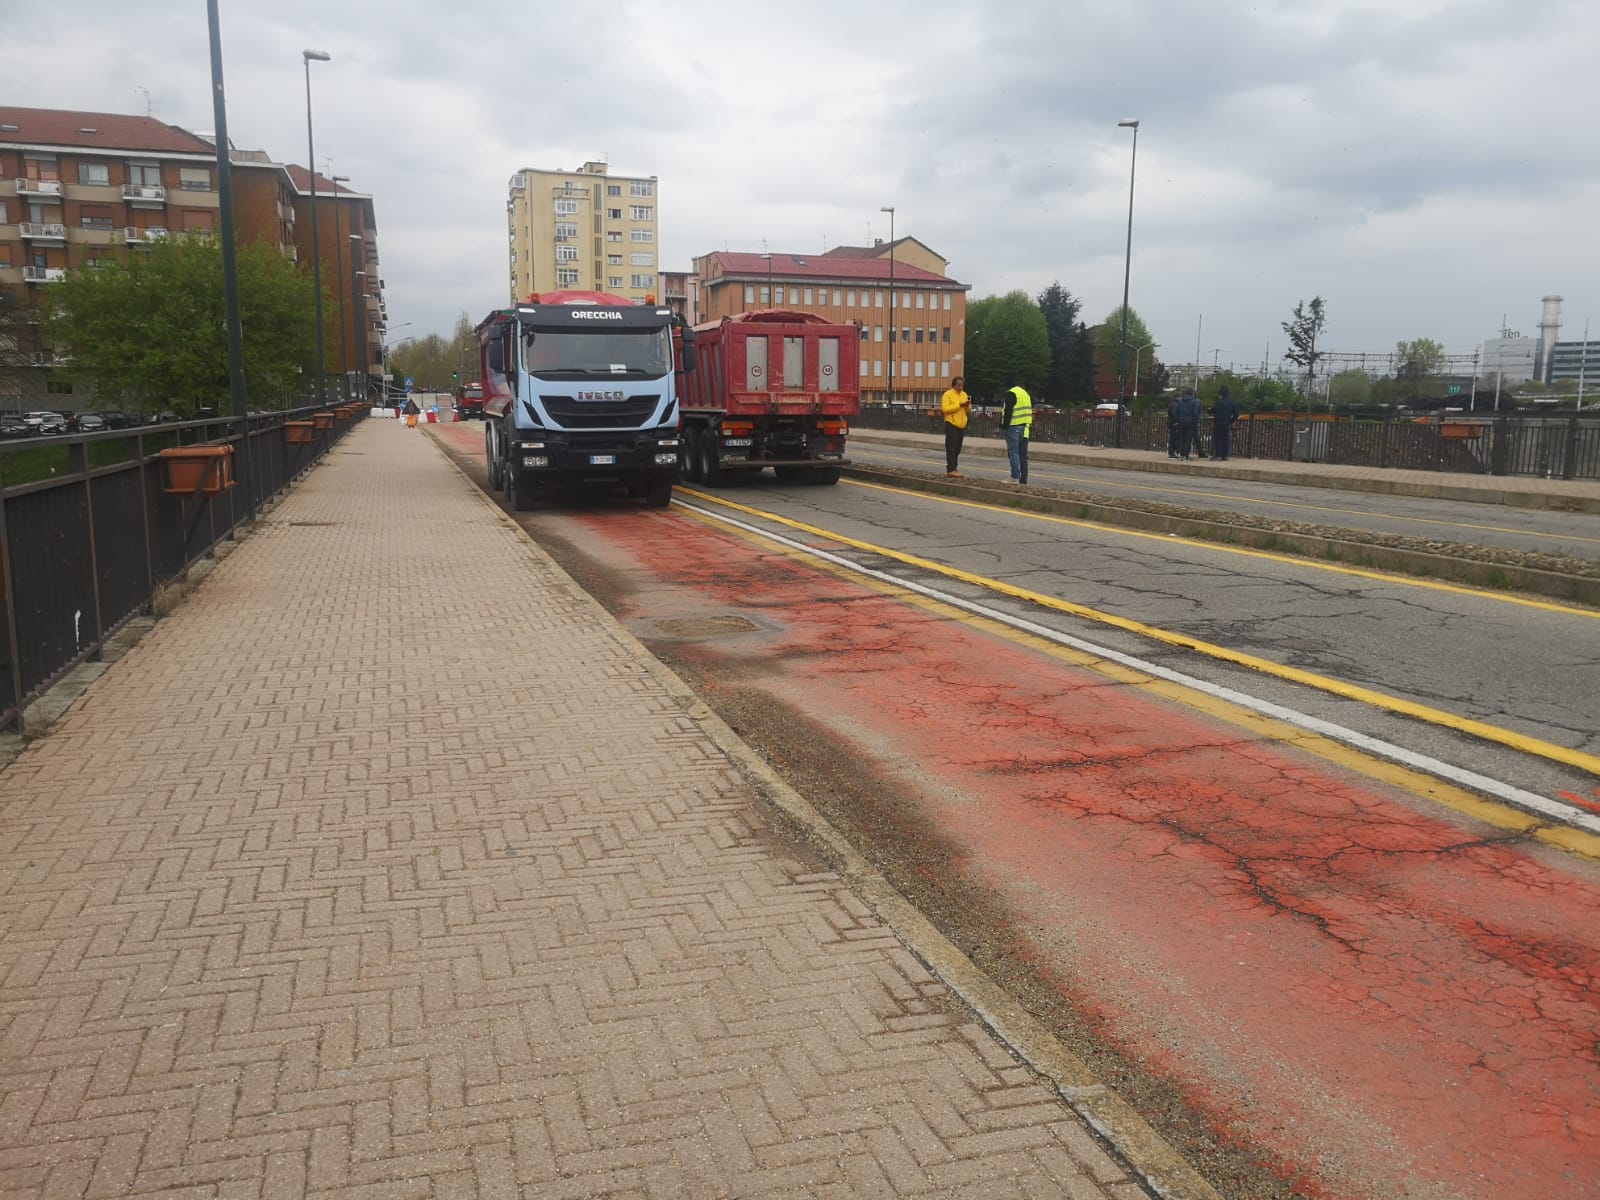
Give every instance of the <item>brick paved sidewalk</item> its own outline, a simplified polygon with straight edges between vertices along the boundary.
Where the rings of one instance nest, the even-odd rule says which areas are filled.
[[[837,878],[800,863],[768,834],[748,783],[607,617],[452,469],[427,436],[375,420],[359,426],[178,609],[105,673],[65,717],[0,776],[0,1196],[21,1196],[857,1196],[1144,1196],[1066,1107],[968,1017]]]

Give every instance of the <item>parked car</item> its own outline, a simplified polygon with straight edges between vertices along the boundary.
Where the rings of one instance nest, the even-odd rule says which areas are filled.
[[[76,423],[76,432],[83,433],[101,432],[109,427],[100,413],[86,412],[78,415]]]
[[[38,432],[36,427],[24,420],[21,416],[14,414],[0,414],[0,438],[7,439],[36,436]]]
[[[176,413],[170,410],[163,410],[149,417],[148,424],[164,424],[177,422],[181,419]]]
[[[104,423],[105,427],[111,429],[120,429],[128,427],[135,422],[127,414],[118,410],[100,410],[97,415]]]
[[[1091,419],[1115,419],[1120,411],[1125,418],[1130,415],[1130,410],[1125,406],[1121,406],[1116,402],[1105,402],[1096,404],[1093,409],[1085,410],[1085,417]]]
[[[51,411],[37,411],[24,414],[23,420],[35,429],[36,433],[41,436],[53,436],[66,434],[68,430],[68,424],[65,418],[59,413]]]

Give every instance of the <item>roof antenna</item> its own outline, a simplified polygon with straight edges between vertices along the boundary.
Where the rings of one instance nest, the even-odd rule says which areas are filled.
[[[136,85],[133,90],[136,92],[143,92],[146,102],[146,117],[152,116],[152,107],[150,93],[148,89],[140,85]]]

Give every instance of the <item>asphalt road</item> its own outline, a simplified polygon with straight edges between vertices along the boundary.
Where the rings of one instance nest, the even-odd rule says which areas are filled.
[[[717,493],[682,488],[674,509],[654,513],[618,500],[564,497],[517,520],[867,854],[909,898],[1156,1124],[1228,1197],[1600,1196],[1600,959],[1592,924],[1600,905],[1600,614],[1549,603],[1399,579],[854,482],[816,489],[768,481]],[[470,460],[477,446],[452,429],[443,436]]]
[[[1457,501],[1352,492],[1195,475],[1191,477],[1052,463],[1037,456],[1030,465],[1030,483],[1106,496],[1181,505],[1192,509],[1244,514],[1443,541],[1485,545],[1577,558],[1600,559],[1600,519],[1591,513],[1574,513],[1470,504]],[[939,447],[918,448],[871,441],[870,430],[851,439],[850,458],[861,465],[920,469],[943,473],[943,453]],[[971,478],[1008,479],[1006,459],[973,441],[961,457],[961,470]]]

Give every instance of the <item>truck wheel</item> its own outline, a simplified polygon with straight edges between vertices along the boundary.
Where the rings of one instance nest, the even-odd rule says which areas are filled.
[[[719,460],[719,439],[716,430],[706,430],[700,437],[698,460],[700,464],[700,481],[710,487],[722,487],[725,481],[725,474]]]
[[[836,466],[811,470],[808,482],[818,485],[828,486],[837,484],[842,476],[841,468]]]
[[[657,508],[665,508],[669,506],[672,498],[673,482],[672,477],[659,477],[651,480],[648,485],[645,494],[646,507]]]
[[[775,475],[780,482],[800,482],[805,480],[807,472],[804,468],[792,466],[779,466],[774,468]]]
[[[503,487],[503,466],[497,453],[495,442],[495,426],[485,423],[485,448],[487,461],[489,484],[492,491],[500,491]]]
[[[679,470],[681,479],[687,483],[696,483],[701,481],[702,473],[699,457],[700,449],[700,435],[697,429],[684,429],[681,434],[679,450]]]

